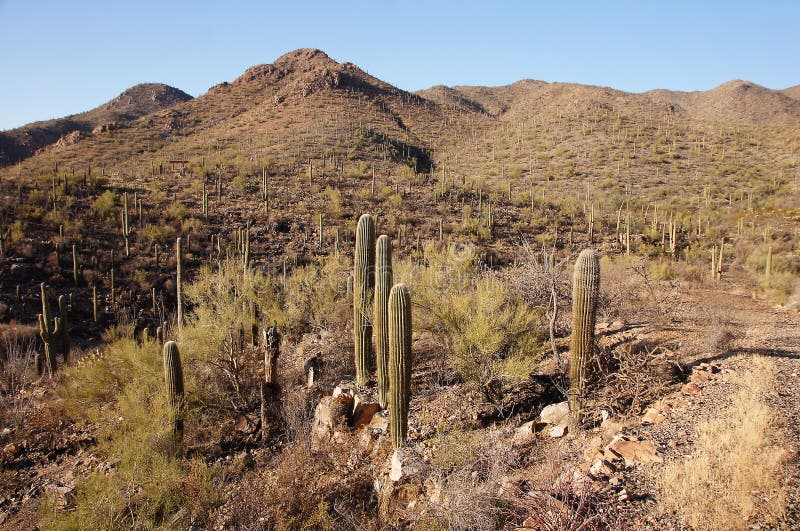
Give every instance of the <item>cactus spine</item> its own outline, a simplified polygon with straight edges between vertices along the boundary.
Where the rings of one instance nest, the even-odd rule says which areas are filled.
[[[167,398],[172,409],[172,413],[173,454],[178,455],[183,437],[183,407],[184,385],[182,369],[180,357],[177,345],[174,341],[168,341],[163,348],[163,356],[164,370]]]
[[[364,386],[369,380],[369,368],[372,351],[372,333],[371,310],[372,292],[374,288],[375,231],[375,222],[371,215],[365,214],[360,217],[357,225],[355,251],[354,270],[354,331],[355,349],[356,383]]]
[[[405,442],[407,434],[412,358],[411,346],[412,338],[411,304],[408,288],[403,284],[398,284],[393,287],[389,296],[388,311],[389,353],[389,391],[390,431],[393,448],[399,448]]]
[[[388,331],[387,326],[389,293],[393,284],[393,279],[391,251],[391,241],[387,235],[382,235],[377,239],[376,248],[375,293],[374,312],[375,352],[378,387],[378,402],[384,410],[387,406],[388,384]]]
[[[592,249],[586,249],[579,254],[575,265],[573,283],[573,326],[571,344],[570,370],[569,374],[570,384],[568,399],[573,424],[580,424],[582,415],[582,406],[587,380],[587,369],[593,353],[595,322],[600,279],[600,271],[598,254]]]

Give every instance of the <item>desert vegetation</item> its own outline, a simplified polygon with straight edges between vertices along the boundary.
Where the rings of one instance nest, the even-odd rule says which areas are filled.
[[[796,378],[800,200],[800,103],[753,88],[771,112],[740,104],[741,82],[725,85],[690,101],[679,94],[628,94],[595,87],[522,81],[505,87],[436,87],[412,95],[313,50],[298,50],[191,100],[182,98],[114,127],[96,129],[0,169],[0,339],[3,343],[1,521],[10,528],[83,529],[509,529],[728,528],[783,524],[797,517],[796,450],[797,422],[774,423],[783,408],[800,406],[796,390],[768,397],[774,382]]]

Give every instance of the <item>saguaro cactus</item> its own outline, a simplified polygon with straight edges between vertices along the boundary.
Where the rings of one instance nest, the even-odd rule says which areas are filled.
[[[183,408],[184,386],[183,376],[181,362],[177,344],[173,341],[168,341],[163,348],[163,356],[164,372],[167,397],[171,408],[173,440],[172,441],[172,451],[174,455],[178,455],[183,438]]]
[[[55,356],[56,348],[56,338],[61,334],[60,325],[60,320],[57,316],[53,321],[51,314],[51,308],[47,297],[45,283],[41,283],[40,287],[42,307],[42,312],[39,316],[39,321],[40,333],[44,346],[44,351],[43,355],[37,355],[35,364],[37,373],[42,375],[46,367],[49,374],[52,376],[56,369],[56,360]]]
[[[571,342],[570,373],[569,372],[570,386],[568,394],[569,407],[572,417],[573,424],[579,424],[582,416],[582,403],[585,391],[587,376],[587,369],[594,349],[594,336],[596,313],[600,279],[600,271],[598,254],[592,249],[586,249],[579,254],[575,265],[573,283],[573,326]]]
[[[59,315],[57,327],[57,332],[60,343],[60,349],[65,363],[68,362],[71,346],[69,334],[69,310],[66,295],[61,295],[58,299]]]
[[[376,368],[378,384],[378,400],[381,408],[387,408],[388,389],[388,308],[389,293],[393,284],[393,279],[391,251],[391,241],[387,235],[381,235],[376,242],[375,296],[374,303],[374,316],[375,348]]]
[[[182,285],[182,238],[178,237],[176,241],[176,289],[177,311],[177,325],[179,330],[181,330],[183,325]]]
[[[76,247],[74,243],[72,246],[72,256],[73,266],[72,270],[73,276],[73,282],[76,287],[79,282],[79,272]]]
[[[354,330],[356,377],[357,385],[365,385],[369,378],[369,368],[372,351],[372,335],[371,308],[372,294],[374,287],[375,231],[375,222],[371,215],[365,214],[360,217],[357,225],[355,251],[354,270]]]
[[[408,288],[403,284],[398,284],[393,287],[389,296],[388,311],[389,355],[389,393],[390,431],[393,448],[401,447],[407,437],[408,413],[410,398],[410,390],[412,355],[411,349],[412,337],[411,304]]]
[[[126,256],[129,256],[129,237],[131,233],[129,222],[128,203],[127,196],[127,192],[124,192],[123,197],[123,208],[121,214],[122,232],[124,239],[125,246]]]

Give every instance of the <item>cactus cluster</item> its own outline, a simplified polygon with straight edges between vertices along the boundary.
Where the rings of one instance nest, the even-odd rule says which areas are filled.
[[[592,249],[586,249],[579,254],[575,265],[573,283],[573,323],[570,354],[570,363],[568,401],[573,424],[580,424],[582,417],[582,404],[586,387],[588,367],[592,357],[594,345],[594,337],[597,303],[599,293],[600,273],[598,253]]]
[[[391,441],[394,447],[400,447],[406,439],[410,396],[411,356],[411,308],[408,288],[402,284],[393,285],[391,240],[386,234],[375,239],[375,221],[370,215],[364,215],[359,220],[356,233],[355,268],[353,278],[356,380],[358,385],[366,385],[369,380],[373,331],[375,335],[375,359],[379,406],[389,409]],[[374,304],[370,313],[371,294],[374,287]]]

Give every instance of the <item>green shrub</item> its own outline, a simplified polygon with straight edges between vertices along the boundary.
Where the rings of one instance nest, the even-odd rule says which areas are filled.
[[[395,268],[395,276],[413,289],[412,296],[416,306],[422,309],[420,316],[413,319],[419,327],[430,332],[443,349],[449,366],[465,381],[477,384],[489,397],[503,380],[515,380],[527,378],[539,358],[542,348],[542,332],[539,325],[542,309],[533,308],[509,287],[510,283],[498,275],[479,273],[475,247],[468,246],[460,250],[452,246],[442,251],[437,250],[430,244],[425,249],[423,266],[400,262]]]
[[[91,206],[92,210],[98,218],[104,219],[108,219],[114,212],[117,202],[117,196],[113,191],[107,190],[95,199]]]

